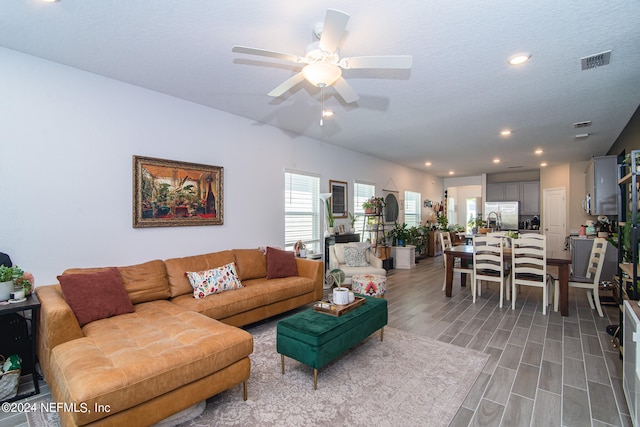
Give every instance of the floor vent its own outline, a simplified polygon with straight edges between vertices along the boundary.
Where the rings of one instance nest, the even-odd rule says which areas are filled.
[[[581,58],[581,64],[582,70],[586,70],[596,68],[601,66],[608,65],[610,62],[611,50],[593,55],[587,57]]]
[[[582,121],[584,122],[579,122],[573,123],[573,127],[577,129],[591,126],[592,121]]]

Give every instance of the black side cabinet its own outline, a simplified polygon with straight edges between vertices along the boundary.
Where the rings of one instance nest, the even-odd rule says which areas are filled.
[[[21,357],[22,361],[21,375],[31,374],[33,378],[34,390],[33,392],[19,394],[7,401],[15,401],[32,395],[39,394],[39,390],[38,375],[36,369],[36,350],[35,335],[37,332],[37,323],[39,315],[40,302],[34,292],[25,301],[17,303],[11,303],[0,306],[0,354],[6,357],[13,354],[17,354]],[[29,319],[25,314],[28,312],[32,315]],[[31,322],[30,327],[27,322]]]

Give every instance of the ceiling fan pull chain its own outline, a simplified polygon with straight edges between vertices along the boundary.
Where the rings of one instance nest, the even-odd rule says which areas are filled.
[[[321,128],[323,126],[324,110],[324,87],[321,87],[321,115],[320,124]]]

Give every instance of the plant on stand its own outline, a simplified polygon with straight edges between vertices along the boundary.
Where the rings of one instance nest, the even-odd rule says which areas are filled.
[[[386,205],[382,197],[376,197],[374,196],[363,202],[362,206],[365,211],[365,214],[381,213],[382,208]]]
[[[17,266],[9,267],[2,265],[0,268],[0,301],[4,301],[9,300],[11,294],[17,288],[24,289],[24,282],[32,286],[33,280],[33,275],[25,272]],[[31,286],[29,286],[29,295],[31,292]],[[25,289],[25,295],[27,295],[27,289]]]

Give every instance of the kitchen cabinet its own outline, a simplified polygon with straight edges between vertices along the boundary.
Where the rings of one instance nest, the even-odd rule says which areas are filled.
[[[590,215],[617,215],[617,179],[616,175],[617,169],[617,155],[594,157],[587,168],[585,173],[586,183],[586,195],[583,204],[584,212]]]
[[[515,201],[519,201],[519,215],[539,215],[540,211],[540,186],[539,181],[519,181],[517,182],[489,183],[486,187],[486,202]]]
[[[540,185],[539,181],[526,181],[520,183],[520,215],[539,215],[540,211]]]
[[[486,193],[486,202],[505,201],[518,201],[520,196],[520,182],[508,182],[506,183],[495,183],[487,184]]]

